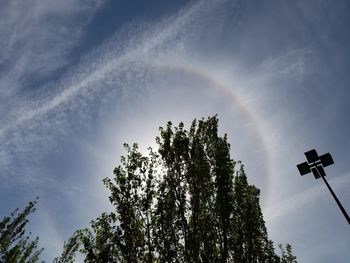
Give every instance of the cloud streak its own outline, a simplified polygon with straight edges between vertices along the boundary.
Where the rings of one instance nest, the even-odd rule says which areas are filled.
[[[268,221],[272,221],[289,215],[296,211],[304,209],[308,205],[316,201],[320,197],[324,195],[329,195],[328,191],[326,191],[324,185],[320,186],[321,185],[316,185],[302,192],[295,194],[295,195],[267,208],[264,212],[265,218]],[[333,188],[338,190],[345,187],[349,187],[350,183],[350,173],[334,178],[329,181]]]
[[[21,81],[29,74],[37,74],[45,75],[63,65],[65,61],[54,64],[77,43],[79,37],[65,41],[66,36],[80,35],[86,23],[82,23],[78,27],[68,31],[69,24],[61,30],[63,34],[51,35],[51,31],[57,32],[56,24],[47,23],[47,28],[43,30],[39,27],[47,17],[53,14],[63,20],[83,10],[91,15],[99,5],[92,1],[83,6],[79,6],[80,1],[70,1],[68,7],[63,4],[47,5],[39,5],[39,1],[33,1],[37,4],[30,8],[29,14],[37,13],[36,17],[28,16],[28,23],[16,25],[16,22],[28,6],[19,6],[19,2],[4,3],[10,12],[9,17],[2,18],[18,33],[10,35],[11,40],[2,47],[6,52],[0,58],[2,63],[7,65],[3,75],[8,75],[10,79],[3,78],[0,83],[4,95],[2,99],[5,103],[1,112],[7,112],[1,116],[2,124],[0,131],[1,146],[0,153],[4,174],[11,174],[11,170],[14,160],[18,155],[25,156],[34,147],[42,147],[41,155],[56,143],[52,136],[58,137],[69,133],[69,114],[78,114],[81,119],[88,118],[89,112],[87,105],[94,98],[99,97],[118,96],[123,93],[129,96],[136,90],[122,90],[135,84],[136,81],[143,84],[146,70],[151,63],[169,50],[169,43],[185,41],[186,35],[184,31],[186,26],[210,10],[211,4],[207,1],[202,1],[187,7],[174,16],[149,25],[138,23],[129,24],[114,37],[97,50],[84,58],[80,64],[57,83],[40,87],[41,92],[34,97],[25,96],[14,99],[6,100],[7,97],[22,88]],[[20,45],[17,56],[12,61],[13,66],[5,63],[15,51],[14,46],[18,43],[24,42],[28,40],[27,44]],[[40,52],[31,47],[37,43],[31,40],[44,31],[40,46]],[[19,83],[8,92],[4,89],[10,83]],[[35,53],[39,53],[35,64],[31,58]],[[128,37],[120,41],[120,35],[128,34]],[[62,43],[52,48],[51,44],[56,42]],[[20,59],[25,62],[19,64]],[[3,26],[2,31],[7,29]],[[16,78],[11,80],[12,75]]]
[[[70,0],[56,1],[50,0],[46,1],[34,0],[26,1],[13,0],[9,1],[3,1],[0,5],[0,32],[2,37],[0,41],[0,60],[1,74],[0,91],[1,97],[6,97],[15,94],[25,86],[25,83],[34,77],[42,77],[47,75],[66,64],[67,57],[66,56],[70,51],[78,42],[83,33],[83,28],[98,9],[102,2],[100,1],[88,1]]]
[[[2,178],[12,170],[10,166],[14,156],[21,155],[28,147],[25,141],[33,141],[40,136],[37,131],[33,131],[33,123],[27,124],[24,131],[20,131],[23,127],[17,125],[28,116],[40,102],[36,97],[39,93],[51,93],[44,87],[34,88],[36,80],[45,78],[67,64],[69,59],[67,56],[78,43],[84,33],[84,29],[104,1],[99,0],[83,1],[78,0],[48,1],[33,0],[27,1],[12,0],[0,2],[0,119],[1,123],[0,134],[0,165],[4,168],[0,174]]]

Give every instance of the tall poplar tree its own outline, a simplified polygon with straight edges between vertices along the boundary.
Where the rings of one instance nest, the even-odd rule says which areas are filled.
[[[273,243],[268,236],[259,202],[260,190],[249,183],[242,164],[231,159],[230,154],[231,149],[226,134],[221,137],[218,133],[218,118],[216,116],[206,119],[194,120],[188,132],[182,123],[174,127],[169,121],[165,128],[160,128],[160,135],[156,139],[158,146],[158,153],[150,149],[148,156],[141,155],[136,143],[131,147],[125,143],[127,154],[121,158],[121,164],[114,169],[114,177],[104,179],[104,183],[111,193],[109,199],[116,211],[110,213],[105,213],[91,223],[91,228],[77,231],[67,243],[61,257],[56,259],[56,262],[70,262],[79,248],[85,258],[85,262],[124,262],[128,263],[141,262],[219,262],[254,263],[267,262],[271,263],[296,262],[291,250],[291,246],[281,247],[282,257],[275,253]]]
[[[17,208],[10,216],[5,216],[0,223],[0,262],[16,263],[19,262],[39,262],[40,255],[43,250],[42,248],[38,248],[38,236],[34,240],[30,240],[30,236],[26,234],[26,228],[28,221],[28,216],[35,211],[35,206],[38,201],[29,202],[29,203],[21,213]]]

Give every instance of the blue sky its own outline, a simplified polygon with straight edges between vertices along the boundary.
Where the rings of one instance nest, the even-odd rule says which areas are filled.
[[[311,175],[300,177],[295,165],[305,160],[303,152],[316,147],[320,154],[330,152],[336,164],[327,168],[327,177],[345,208],[350,212],[349,118],[350,108],[350,47],[350,4],[346,1],[164,1],[34,0],[28,1],[6,0],[0,2],[0,122],[0,216],[7,215],[16,207],[22,207],[36,196],[40,197],[37,212],[31,217],[30,230],[40,237],[40,243],[45,249],[43,255],[48,261],[60,253],[63,242],[77,229],[86,226],[103,211],[111,209],[107,199],[108,194],[101,182],[102,178],[112,175],[113,167],[118,164],[124,142],[138,142],[143,150],[153,143],[159,127],[168,121],[189,123],[193,119],[219,114],[221,133],[228,133],[232,148],[232,157],[244,162],[250,182],[262,190],[262,205],[270,237],[277,243],[291,243],[300,262],[346,262],[350,255],[349,227],[321,179],[316,181]]]

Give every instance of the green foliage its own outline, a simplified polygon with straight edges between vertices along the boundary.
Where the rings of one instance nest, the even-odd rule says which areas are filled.
[[[211,118],[194,121],[188,132],[181,123],[175,128],[169,121],[165,128],[160,128],[160,136],[156,138],[158,153],[150,149],[148,156],[141,155],[136,143],[131,146],[124,144],[127,154],[121,158],[121,163],[114,171],[114,177],[104,179],[104,183],[110,191],[109,200],[115,208],[115,212],[103,214],[91,223],[91,228],[77,231],[65,245],[65,249],[59,262],[70,262],[78,248],[85,258],[85,262],[213,262],[296,262],[288,244],[285,250],[281,247],[282,257],[276,255],[272,241],[268,237],[259,201],[260,191],[254,186],[249,184],[242,163],[233,161],[230,157],[230,145],[227,141],[227,136],[219,137],[218,132],[218,120],[216,116]]]
[[[64,243],[64,248],[62,253],[60,257],[55,258],[53,261],[53,263],[70,263],[74,262],[76,252],[78,251],[79,247],[79,243],[80,243],[79,239],[78,230],[68,241]]]
[[[284,249],[282,245],[283,244],[279,244],[279,247],[281,251],[281,263],[297,263],[296,258],[292,253],[292,248],[290,244],[286,244],[286,246]]]
[[[39,257],[43,249],[38,249],[38,237],[33,240],[30,240],[30,237],[26,235],[25,230],[26,226],[28,222],[28,216],[35,211],[35,206],[38,201],[32,201],[34,202],[29,202],[25,209],[21,212],[17,209],[9,216],[5,216],[0,223],[0,262],[14,263],[21,262],[39,262]]]

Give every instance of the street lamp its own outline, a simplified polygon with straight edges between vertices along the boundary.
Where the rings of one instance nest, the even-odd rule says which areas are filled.
[[[311,172],[312,172],[315,178],[315,179],[322,178],[326,185],[346,219],[349,224],[350,224],[350,220],[349,216],[345,210],[334,192],[331,187],[328,183],[325,177],[327,175],[326,174],[323,168],[324,167],[328,166],[334,163],[333,159],[330,153],[327,153],[323,155],[319,156],[318,155],[315,149],[313,149],[309,151],[304,153],[306,157],[307,161],[299,164],[298,163],[297,167],[301,175],[302,176]]]

